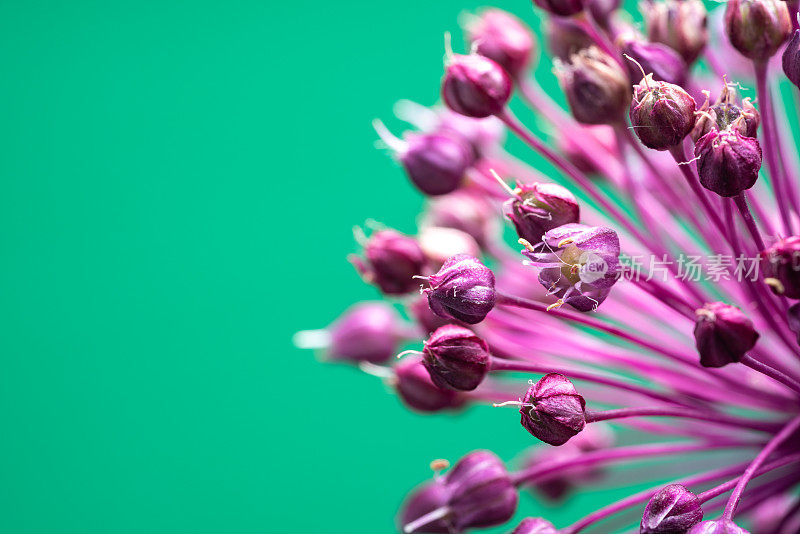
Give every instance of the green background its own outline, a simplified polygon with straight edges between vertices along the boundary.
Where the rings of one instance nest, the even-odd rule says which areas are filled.
[[[0,337],[2,352],[0,375],[0,531],[12,533],[272,532],[389,533],[402,495],[430,475],[427,463],[437,457],[454,459],[475,448],[490,448],[508,461],[533,441],[518,425],[516,413],[477,406],[460,417],[424,417],[407,412],[378,380],[344,366],[324,365],[289,343],[294,330],[324,326],[350,303],[378,295],[362,283],[344,257],[354,249],[351,227],[371,218],[411,232],[421,199],[386,153],[375,149],[370,120],[378,116],[391,121],[392,104],[398,97],[434,104],[442,68],[443,32],[457,30],[457,15],[480,4],[453,0],[394,2],[261,1],[245,2],[63,2],[3,1],[0,5],[0,119],[2,129],[0,211]],[[595,500],[590,494],[570,502],[571,509],[546,512],[557,523]],[[505,2],[534,24],[529,2]],[[530,499],[524,499],[523,511],[535,510]]]

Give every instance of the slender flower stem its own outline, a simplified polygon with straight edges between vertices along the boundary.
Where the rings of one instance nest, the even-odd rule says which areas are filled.
[[[710,411],[706,412],[682,408],[658,407],[648,407],[644,408],[627,408],[599,411],[586,410],[586,423],[633,417],[675,417],[695,419],[730,426],[771,433],[780,428],[780,424],[750,420],[742,418],[724,415]]]
[[[759,252],[764,251],[766,247],[760,232],[757,227],[751,212],[750,212],[744,192],[734,197],[734,201],[741,215],[747,229]]]
[[[751,355],[746,355],[741,361],[741,363],[788,387],[797,393],[800,393],[800,383],[782,372],[755,359]]]
[[[739,476],[722,484],[698,494],[697,496],[701,503],[706,502],[729,491],[737,485],[743,476]],[[794,453],[768,463],[756,470],[752,478],[754,478],[789,464],[800,461],[800,453]]]
[[[788,438],[800,428],[800,416],[791,421],[777,434],[768,443],[754,459],[745,471],[734,489],[723,512],[722,518],[731,520],[744,490],[749,481],[755,474],[759,468],[776,449]]]

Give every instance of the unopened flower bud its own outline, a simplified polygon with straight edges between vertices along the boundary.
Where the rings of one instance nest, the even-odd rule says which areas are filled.
[[[533,3],[550,14],[562,17],[569,17],[578,13],[584,9],[585,0],[533,0]]]
[[[548,521],[542,518],[525,518],[510,534],[558,534],[558,530]]]
[[[435,384],[442,388],[448,388],[464,391],[471,391],[478,387],[488,373],[490,361],[489,349],[485,341],[466,328],[455,325],[446,325],[436,330],[427,340],[423,350],[424,358],[423,363]]]
[[[431,333],[441,327],[455,322],[455,320],[438,316],[431,310],[426,297],[422,296],[409,303],[407,308],[409,313],[420,326],[425,334]]]
[[[585,407],[585,399],[579,395],[571,381],[561,374],[551,373],[544,376],[535,384],[530,387],[523,398],[520,410],[522,425],[534,436],[542,441],[551,445],[562,445],[585,428],[586,423],[584,411]]]
[[[417,241],[413,238],[392,230],[382,230],[375,233],[369,238],[364,247],[363,258],[352,256],[350,260],[365,280],[378,286],[383,293],[390,295],[395,295],[408,293],[418,288],[420,283],[412,277],[424,272],[427,264],[425,256]]]
[[[743,312],[737,308],[720,302],[706,304],[695,312],[695,324],[694,333],[696,346],[700,356],[700,362],[705,367],[721,367],[731,363],[740,361],[755,345],[759,337],[751,320],[745,316]]]
[[[499,230],[496,215],[496,209],[481,196],[467,191],[457,191],[452,194],[443,196],[433,200],[429,203],[422,223],[422,227],[440,227],[457,229],[471,236],[480,247],[484,247],[495,237]]]
[[[765,281],[770,287],[774,294],[793,299],[800,299],[800,236],[792,236],[777,242],[760,253],[760,265]]]
[[[634,89],[633,101],[630,110],[630,118],[634,131],[644,145],[655,150],[666,150],[679,144],[692,130],[695,124],[695,115],[696,105],[695,101],[687,92],[677,85],[653,80],[652,75],[648,74]]]
[[[586,3],[586,7],[599,26],[605,29],[610,29],[611,17],[615,11],[619,9],[622,3],[622,0],[588,0]]]
[[[665,44],[678,52],[689,66],[699,57],[708,41],[707,20],[707,11],[701,0],[667,0],[648,2],[644,11],[647,27],[648,36],[651,41]]]
[[[797,337],[797,341],[800,346],[800,303],[796,303],[789,307],[787,314],[787,322],[790,329]]]
[[[334,323],[326,329],[330,339],[326,352],[329,357],[333,359],[357,362],[383,363],[389,360],[396,354],[401,336],[402,321],[396,310],[390,305],[384,302],[362,302],[349,309]]]
[[[674,84],[681,85],[685,83],[688,73],[688,68],[682,57],[674,50],[668,46],[660,43],[650,43],[629,35],[620,38],[622,52],[635,59],[644,71],[651,74],[653,79]],[[629,61],[626,66],[631,84],[638,84],[642,79],[642,73],[639,66]]]
[[[460,186],[465,173],[475,159],[470,146],[455,136],[442,133],[426,133],[424,134],[412,134],[407,137],[407,148],[400,154],[399,158],[410,179],[419,190],[428,195],[443,195],[454,191]]]
[[[443,509],[447,504],[448,491],[441,480],[435,480],[423,485],[411,493],[406,499],[397,520],[400,531],[406,525],[411,523],[415,520],[437,510]],[[453,532],[452,527],[445,518],[440,518],[431,521],[415,531],[419,533],[442,534],[449,534]]]
[[[729,520],[719,519],[720,520],[705,521],[694,526],[687,534],[750,534],[750,533]]]
[[[728,129],[721,131],[714,128],[709,132],[700,138],[695,146],[695,155],[698,159],[697,166],[701,184],[706,188],[724,197],[733,197],[752,187],[757,180],[762,161],[762,153],[759,143],[756,138],[742,136],[738,131]]]
[[[528,27],[514,15],[499,9],[491,8],[485,10],[469,22],[466,28],[469,41],[473,44],[475,53],[491,59],[504,68],[512,78],[517,78],[525,73],[529,67],[535,47],[533,35]]]
[[[428,259],[432,268],[440,268],[446,260],[451,257],[458,254],[466,254],[472,256],[476,256],[480,255],[480,247],[476,241],[468,234],[457,229],[441,227],[424,227],[420,232],[418,239],[420,246]]]
[[[556,141],[559,148],[564,154],[578,169],[587,174],[596,174],[601,175],[611,172],[619,175],[622,165],[619,161],[619,148],[613,128],[606,125],[583,125],[577,124],[574,134],[559,136]],[[596,145],[600,151],[610,156],[603,160],[591,157],[585,152],[586,145]]]
[[[475,54],[468,55],[453,55],[448,60],[441,90],[443,99],[449,108],[458,113],[475,118],[482,118],[497,114],[503,110],[511,95],[513,87],[513,83],[507,72],[498,64],[492,60],[483,56]]]
[[[424,412],[435,412],[445,409],[455,409],[463,406],[464,400],[460,393],[451,389],[443,389],[434,384],[422,362],[422,358],[417,355],[404,357],[394,368],[395,376],[395,386],[399,395],[406,405],[417,411]]]
[[[782,55],[782,65],[784,73],[791,82],[798,87],[800,87],[800,30],[795,30],[791,38]]]
[[[505,128],[503,124],[497,117],[474,118],[457,113],[446,107],[437,112],[436,131],[460,138],[471,146],[474,158],[478,159],[496,150],[502,143],[505,133]]]
[[[547,231],[562,225],[579,221],[579,205],[574,195],[565,188],[559,185],[551,183],[520,184],[514,191],[516,196],[509,199],[503,205],[504,214],[513,224],[519,237],[531,243],[537,243]]]
[[[588,35],[584,29],[571,19],[567,19],[555,17],[551,17],[546,22],[545,31],[548,48],[552,56],[563,61],[568,61],[572,55],[595,44],[593,39]]]
[[[640,526],[640,534],[669,534],[684,533],[702,520],[703,514],[700,501],[696,495],[680,484],[670,484],[662,489],[651,498],[644,511]]]
[[[788,9],[785,1],[777,0],[728,0],[725,13],[725,31],[732,45],[743,55],[755,61],[763,62],[772,57],[784,43],[791,33],[792,25]]]
[[[630,101],[630,84],[626,74],[615,60],[594,46],[580,51],[571,56],[568,63],[555,59],[555,72],[564,91],[571,111],[577,121],[586,124],[610,124],[621,120]]]
[[[429,304],[434,313],[443,317],[453,318],[468,324],[476,324],[482,321],[495,305],[495,281],[493,272],[476,258],[466,255],[457,255],[448,259],[437,273],[427,278],[430,286],[423,291],[428,298]]]

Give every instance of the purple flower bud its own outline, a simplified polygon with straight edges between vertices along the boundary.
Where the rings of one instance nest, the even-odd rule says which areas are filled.
[[[583,125],[577,124],[575,134],[560,136],[557,140],[558,147],[577,168],[587,174],[602,174],[606,173],[606,167],[599,166],[598,161],[587,156],[583,149],[587,143],[592,143],[609,156],[604,163],[610,168],[621,167],[619,160],[619,150],[613,129],[609,126],[603,125]]]
[[[595,44],[592,38],[588,35],[584,29],[572,20],[555,17],[551,17],[546,22],[545,30],[548,47],[553,56],[563,61],[568,61],[572,55]]]
[[[586,3],[586,7],[589,11],[597,23],[604,29],[610,29],[611,17],[615,11],[619,9],[622,3],[622,0],[588,0]]]
[[[423,291],[428,297],[429,304],[434,313],[442,317],[453,318],[468,324],[476,324],[482,321],[494,306],[495,300],[494,275],[490,269],[484,265],[476,258],[466,255],[456,255],[447,260],[437,273],[427,278],[431,286]]]
[[[684,533],[702,520],[703,514],[700,502],[696,495],[680,484],[670,484],[662,489],[652,497],[645,508],[640,527],[640,534],[675,534]]]
[[[502,461],[489,451],[475,451],[465,456],[445,474],[444,483],[449,493],[448,505],[451,523],[457,531],[469,528],[483,528],[498,525],[506,522],[514,515],[518,501],[518,493]]]
[[[458,113],[475,118],[482,118],[497,114],[503,110],[511,95],[513,87],[513,83],[507,73],[500,65],[488,58],[475,54],[469,55],[454,55],[449,58],[441,89],[443,99],[449,108]]]
[[[504,214],[513,224],[519,237],[533,243],[537,243],[547,231],[562,225],[579,222],[579,205],[573,194],[565,188],[559,185],[550,183],[519,184],[515,191],[516,196],[507,200],[503,206]]]
[[[725,31],[732,45],[743,55],[755,61],[763,62],[772,57],[784,43],[791,33],[792,25],[788,9],[785,1],[777,0],[728,0],[725,13]]]
[[[586,424],[584,412],[585,406],[585,399],[578,394],[573,384],[564,375],[551,373],[544,376],[535,384],[530,387],[524,396],[520,410],[522,425],[534,436],[546,443],[553,445],[562,445],[583,430]]]
[[[573,54],[567,64],[559,59],[554,60],[555,72],[564,91],[572,113],[577,121],[586,124],[610,124],[621,120],[630,102],[631,97],[630,84],[626,74],[614,59],[593,46]]]
[[[790,329],[797,337],[798,344],[800,345],[800,303],[796,303],[789,307],[787,314],[787,319],[788,325]]]
[[[562,17],[569,17],[578,13],[584,9],[585,0],[533,0],[533,3],[550,14]]]
[[[546,520],[541,518],[526,518],[513,530],[511,534],[558,534],[557,530],[553,525],[553,524]]]
[[[423,485],[411,493],[406,499],[397,520],[400,532],[404,526],[427,514],[446,507],[448,493],[443,483],[438,479]],[[438,518],[414,531],[420,533],[443,534],[449,534],[453,532],[451,526],[445,518]]]
[[[419,190],[428,195],[443,195],[454,191],[460,186],[465,173],[474,160],[474,156],[470,146],[455,136],[440,133],[410,134],[407,139],[407,148],[401,154],[399,158],[410,179]]]
[[[668,46],[660,43],[649,43],[631,36],[620,38],[622,51],[637,61],[646,73],[651,73],[653,79],[674,84],[681,85],[685,83],[688,73],[688,68],[682,57],[674,50]],[[629,61],[626,66],[631,84],[638,84],[642,79],[641,69],[634,63]]]
[[[699,57],[708,41],[707,20],[707,11],[701,0],[667,0],[662,2],[648,2],[644,11],[649,39],[653,42],[665,44],[678,52],[689,66]]]
[[[732,197],[752,187],[756,182],[762,162],[762,153],[759,143],[756,138],[742,136],[739,132],[728,129],[721,131],[714,128],[700,139],[695,146],[695,155],[698,159],[697,166],[701,184],[706,188],[724,197]]]
[[[351,307],[334,323],[326,330],[331,338],[326,352],[332,359],[345,360],[355,362],[365,361],[372,363],[382,363],[388,361],[396,354],[401,337],[400,332],[402,325],[401,320],[396,310],[390,305],[384,302],[364,302]]]
[[[423,226],[443,227],[457,229],[471,236],[480,247],[484,247],[498,234],[498,228],[495,208],[481,196],[467,191],[458,191],[452,194],[440,197],[430,202],[423,221]]]
[[[722,367],[730,363],[740,361],[748,351],[754,347],[759,337],[750,319],[746,317],[742,311],[735,307],[719,302],[706,304],[695,312],[696,316],[694,332],[696,346],[700,356],[700,362],[705,367]]]
[[[399,395],[406,405],[417,411],[424,412],[435,412],[445,409],[453,409],[460,408],[464,403],[464,399],[458,392],[451,389],[442,389],[435,385],[423,364],[421,356],[408,356],[402,360],[394,367],[395,375],[395,386]]]
[[[490,361],[489,349],[485,341],[466,328],[455,325],[447,325],[438,329],[429,337],[423,349],[424,357],[423,363],[430,374],[432,380],[438,387],[466,391],[471,391],[478,387],[488,373]]]
[[[788,79],[795,85],[800,87],[800,30],[795,30],[791,38],[782,55],[782,64],[783,70]]]
[[[364,247],[364,259],[353,256],[349,259],[365,280],[378,286],[383,293],[390,295],[395,295],[409,293],[419,287],[419,282],[412,277],[424,273],[426,266],[426,258],[417,241],[413,238],[392,230],[382,230],[373,234],[366,243]]]
[[[534,39],[530,29],[516,17],[509,13],[499,9],[492,8],[485,10],[472,20],[466,27],[469,40],[473,45],[476,53],[491,59],[504,68],[512,78],[517,78],[525,73],[529,66],[535,47]]]
[[[719,520],[705,521],[694,526],[687,534],[750,534],[749,532],[739,527],[731,521],[721,519]]]
[[[419,243],[422,249],[433,268],[440,268],[446,260],[455,255],[460,254],[464,254],[477,257],[480,253],[480,247],[476,241],[468,234],[457,229],[440,227],[425,227],[421,231],[418,237]]]
[[[619,276],[619,259],[620,251],[619,238],[614,230],[604,227],[592,227],[581,224],[567,224],[548,231],[540,242],[534,245],[528,244],[523,254],[529,259],[531,264],[541,267],[538,280],[550,293],[559,297],[558,305],[567,304],[580,311],[589,311],[595,309],[608,295]]]
[[[412,301],[408,306],[408,312],[422,328],[426,334],[431,333],[439,328],[448,324],[454,324],[455,320],[438,316],[430,308],[427,298],[423,296]]]
[[[766,282],[775,294],[784,296],[793,299],[800,299],[800,236],[792,236],[777,242],[759,254],[761,269]]]
[[[652,75],[648,74],[634,89],[633,101],[630,110],[630,118],[634,131],[645,146],[657,150],[666,150],[679,144],[692,130],[695,124],[696,102],[685,90],[676,85],[664,82],[657,82],[652,79]]]
[[[459,138],[470,145],[475,159],[479,158],[494,151],[503,141],[505,133],[505,128],[502,122],[496,117],[475,118],[466,116],[451,110],[444,106],[437,114],[436,130]]]

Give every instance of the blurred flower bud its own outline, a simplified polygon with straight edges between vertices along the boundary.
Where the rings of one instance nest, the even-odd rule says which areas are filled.
[[[560,297],[556,305],[567,304],[580,311],[591,311],[603,302],[618,279],[620,266],[619,259],[620,251],[619,238],[615,231],[606,227],[592,227],[581,224],[567,224],[547,231],[539,243],[534,245],[527,243],[524,253],[532,265],[540,265],[539,281],[550,293]]]
[[[396,364],[394,368],[395,376],[395,386],[399,395],[406,405],[417,411],[424,412],[435,412],[445,409],[451,409],[460,408],[464,403],[464,399],[458,392],[451,389],[442,389],[434,384],[422,362],[422,358],[416,355],[406,357]]]
[[[750,523],[754,532],[779,534],[783,519],[787,514],[791,513],[792,507],[795,502],[794,498],[786,493],[782,493],[767,499],[755,506],[750,515]]]
[[[475,118],[466,116],[446,108],[438,110],[436,130],[460,138],[471,146],[475,159],[479,158],[493,152],[501,145],[505,132],[505,128],[502,122],[496,117]]]
[[[748,351],[754,347],[759,337],[750,319],[746,317],[742,311],[735,307],[719,302],[706,304],[695,312],[695,324],[694,333],[696,346],[700,356],[700,362],[705,367],[722,367],[730,363],[740,361]]]
[[[430,286],[423,291],[428,298],[429,304],[434,313],[442,317],[453,318],[468,324],[476,324],[482,321],[493,307],[495,302],[494,275],[490,269],[484,265],[476,258],[466,255],[457,255],[448,259],[437,273],[427,278]]]
[[[783,70],[788,79],[796,86],[800,88],[800,30],[795,30],[791,38],[782,55],[782,64]]]
[[[587,144],[597,146],[601,152],[609,155],[604,163],[609,167],[621,166],[619,159],[619,150],[613,129],[605,125],[583,125],[577,124],[575,135],[562,135],[557,138],[558,147],[564,154],[578,169],[587,174],[597,174],[602,175],[607,172],[607,167],[598,166],[598,161],[588,157],[583,149]]]
[[[708,42],[707,19],[707,11],[701,0],[667,0],[646,2],[644,12],[647,28],[648,36],[651,41],[665,44],[679,53],[683,58],[687,65],[691,65],[699,56]]]
[[[565,188],[559,185],[551,183],[520,184],[515,190],[516,196],[509,199],[503,205],[504,214],[513,224],[519,237],[524,239],[531,243],[537,243],[547,231],[562,225],[579,221],[579,205],[574,195]]]
[[[702,520],[703,514],[700,501],[696,495],[680,484],[669,484],[652,497],[646,506],[640,525],[640,534],[667,534],[684,533]]]
[[[423,363],[430,374],[432,380],[438,387],[466,391],[471,391],[478,387],[488,373],[490,361],[489,349],[485,341],[466,328],[455,325],[446,325],[436,330],[426,341],[423,351],[424,356]]]
[[[499,232],[495,208],[481,196],[467,191],[457,191],[452,194],[440,197],[429,203],[422,222],[423,227],[438,227],[451,228],[462,231],[472,237],[481,248],[485,247]]]
[[[790,35],[792,28],[789,12],[785,1],[777,0],[728,0],[725,13],[725,31],[732,45],[743,55],[755,61],[764,62],[774,55]]]
[[[407,149],[400,154],[399,158],[409,177],[416,187],[425,194],[433,196],[446,194],[452,192],[458,188],[466,171],[475,159],[470,146],[454,136],[441,133],[428,133],[424,134],[412,134],[407,137]]]
[[[629,61],[626,66],[631,84],[638,84],[642,79],[642,69],[656,80],[681,85],[685,83],[688,73],[688,68],[685,62],[677,52],[668,46],[660,43],[650,43],[629,34],[618,39],[622,52],[636,60],[641,67]]]
[[[517,78],[524,74],[529,68],[535,47],[535,43],[533,35],[529,28],[515,16],[500,9],[490,8],[483,11],[469,22],[466,27],[467,36],[476,53],[494,61],[506,70],[512,78]]]
[[[396,310],[386,302],[362,302],[350,308],[336,321],[326,329],[330,337],[330,341],[326,351],[328,356],[333,359],[357,362],[364,361],[372,363],[382,363],[388,361],[396,354],[401,337],[402,321]]]
[[[448,492],[441,480],[434,480],[413,491],[406,499],[397,518],[399,530],[403,531],[403,526],[427,514],[446,507]],[[431,521],[415,531],[419,533],[444,534],[449,534],[453,532],[452,527],[445,518],[440,518]]]
[[[414,299],[407,307],[409,313],[420,326],[425,334],[431,333],[437,329],[448,324],[452,324],[455,320],[438,316],[431,310],[426,297],[420,295],[420,298]]]
[[[550,14],[562,17],[569,17],[582,11],[584,8],[585,0],[533,0],[533,3]]]
[[[418,288],[420,283],[412,277],[424,272],[427,264],[425,256],[417,241],[413,238],[392,230],[380,230],[372,235],[364,245],[363,258],[351,255],[350,260],[361,275],[367,282],[374,284],[384,293],[388,295],[396,295],[408,293]]]
[[[510,534],[558,534],[558,530],[548,521],[542,518],[525,518]]]
[[[752,187],[756,182],[762,162],[762,152],[757,139],[743,136],[737,131],[727,129],[722,131],[712,128],[712,130],[699,139],[695,147],[695,155],[698,159],[697,166],[701,184],[706,188],[724,197],[732,197]]]
[[[551,445],[562,445],[585,428],[586,423],[584,411],[585,407],[584,398],[578,394],[573,384],[564,375],[551,373],[544,376],[535,384],[530,387],[523,398],[520,410],[522,425],[534,436],[542,441]]]
[[[450,109],[460,114],[475,118],[484,118],[501,112],[510,98],[513,88],[513,84],[509,76],[503,68],[495,62],[483,56],[475,54],[468,55],[454,55],[448,59],[441,89],[443,99]]]
[[[655,150],[666,150],[679,144],[692,130],[695,124],[695,116],[696,104],[693,98],[679,86],[670,83],[654,81],[650,73],[639,84],[634,87],[634,94],[629,115],[634,131],[644,145]]]
[[[572,113],[577,121],[586,124],[610,124],[622,120],[631,98],[630,84],[627,76],[615,60],[594,46],[573,54],[568,62],[554,60],[555,73],[565,94]]]
[[[609,28],[611,20],[611,16],[616,10],[620,8],[622,1],[620,0],[586,0],[586,7],[590,12],[595,21],[603,28]]]
[[[729,520],[719,519],[720,520],[705,521],[694,526],[687,534],[750,534],[749,532],[737,526],[736,524]]]
[[[586,32],[582,27],[572,20],[555,17],[551,17],[546,21],[545,30],[547,44],[552,56],[563,61],[568,61],[572,55],[577,53],[581,50],[588,48],[594,45],[594,41]]]
[[[480,248],[476,241],[468,234],[457,229],[441,227],[425,227],[421,231],[418,237],[419,244],[433,268],[440,268],[448,258],[458,254],[466,254],[472,256],[480,256]]]
[[[776,295],[781,295],[793,299],[800,299],[800,236],[792,236],[779,241],[760,253],[760,265],[765,281]]]

